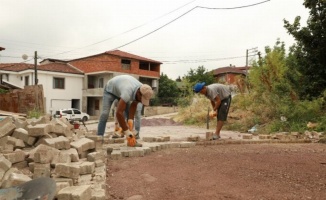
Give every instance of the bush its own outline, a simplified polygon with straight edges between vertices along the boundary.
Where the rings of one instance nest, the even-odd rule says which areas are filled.
[[[34,108],[34,109],[27,112],[27,118],[36,118],[37,119],[43,115],[43,113],[37,109]]]

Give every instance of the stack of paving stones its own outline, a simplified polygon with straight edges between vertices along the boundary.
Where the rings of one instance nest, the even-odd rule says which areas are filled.
[[[9,116],[0,121],[0,188],[7,188],[19,185],[36,178],[43,177],[50,177],[56,181],[57,190],[55,198],[59,200],[77,200],[81,199],[94,200],[102,200],[106,199],[106,191],[105,193],[107,150],[103,149],[102,138],[97,136],[92,132],[88,132],[81,129],[75,129],[67,120],[55,118],[51,120],[49,116],[44,116],[38,119],[27,119],[17,116]]]
[[[242,134],[239,134],[238,138],[227,138],[216,140],[212,140],[212,137],[213,133],[209,132],[206,133],[206,139],[202,139],[198,137],[188,137],[188,141],[196,141],[196,145],[209,145],[232,144],[251,144],[274,143],[305,143],[318,142],[320,138],[323,134],[323,132],[309,131],[305,131],[303,134],[298,132],[281,132],[270,134],[251,134],[246,133]]]
[[[117,160],[126,157],[142,157],[150,154],[153,152],[171,148],[189,148],[194,146],[197,144],[194,142],[185,141],[175,142],[171,142],[169,136],[159,136],[155,137],[143,137],[142,140],[142,147],[130,147],[126,146],[125,141],[126,140],[122,138],[116,139],[104,139],[105,141],[104,149],[107,149],[108,157],[113,160]]]

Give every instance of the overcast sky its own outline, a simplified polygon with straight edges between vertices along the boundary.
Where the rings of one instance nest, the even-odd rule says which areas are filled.
[[[245,66],[246,62],[246,49],[256,48],[263,53],[265,46],[273,46],[278,38],[285,43],[287,49],[294,43],[294,39],[289,35],[284,27],[283,18],[293,23],[295,16],[301,16],[301,25],[305,27],[309,12],[302,4],[304,0],[271,0],[254,6],[244,7],[245,6],[260,3],[266,0],[87,0],[0,0],[0,46],[7,49],[0,52],[0,63],[16,63],[23,62],[22,55],[27,54],[31,60],[35,50],[39,56],[38,62],[45,58],[70,59],[93,55],[116,49],[162,62],[161,71],[172,79],[186,75],[190,69],[195,69],[199,66],[203,66],[209,70],[230,65]],[[237,9],[210,9],[200,8],[195,6],[210,8],[233,8],[240,7]]]

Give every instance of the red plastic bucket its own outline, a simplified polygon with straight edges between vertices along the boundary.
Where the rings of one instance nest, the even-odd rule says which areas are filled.
[[[74,129],[79,129],[80,124],[78,123],[74,123]]]

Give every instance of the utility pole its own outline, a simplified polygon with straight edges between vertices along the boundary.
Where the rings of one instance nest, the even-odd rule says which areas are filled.
[[[38,84],[37,71],[37,51],[35,51],[34,56],[34,64],[35,76],[34,74],[35,80],[34,81],[34,85],[37,85]]]
[[[246,52],[246,82],[248,90],[249,93],[249,89],[248,76],[248,58],[251,56],[255,56],[258,51],[256,46],[255,48],[247,49]],[[252,53],[254,54],[249,54]]]

